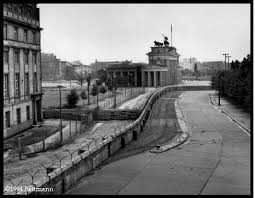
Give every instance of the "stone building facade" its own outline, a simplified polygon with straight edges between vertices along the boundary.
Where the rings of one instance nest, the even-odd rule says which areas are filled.
[[[130,76],[131,73],[131,78],[134,78],[135,83],[134,84],[135,86],[154,87],[169,85],[177,84],[181,82],[181,73],[179,65],[179,56],[180,56],[177,52],[175,47],[168,46],[168,42],[164,42],[164,45],[151,47],[151,52],[147,53],[149,62],[149,64],[143,63],[131,63],[131,62],[107,65],[109,66],[106,69],[108,77],[111,78],[116,75],[125,76],[125,75]]]
[[[41,57],[42,75],[42,80],[58,80],[61,76],[62,71],[61,73],[60,63],[60,59],[59,59],[53,54],[41,53]]]
[[[194,66],[196,62],[197,64],[198,60],[194,57],[190,57],[192,58],[181,58],[179,61],[179,65],[183,67],[184,69],[188,69],[194,71]]]
[[[79,74],[80,73],[84,74],[91,73],[92,73],[92,70],[90,66],[89,65],[85,65],[80,61],[74,61],[70,63],[72,64],[72,65],[75,69],[75,73]]]
[[[18,4],[4,4],[3,11],[3,63],[4,71],[3,75],[4,97],[4,109],[3,113],[4,121],[4,138],[5,138],[26,129],[30,127],[38,122],[42,121],[42,115],[41,106],[42,98],[40,52],[41,48],[40,41],[40,31],[43,29],[40,27],[39,10],[35,4],[30,3]]]
[[[90,64],[90,66],[93,74],[94,72],[94,74],[99,70],[107,70],[105,69],[112,65],[116,65],[119,64],[119,65],[123,63],[127,62],[131,63],[131,61],[98,61],[96,60],[95,62]]]

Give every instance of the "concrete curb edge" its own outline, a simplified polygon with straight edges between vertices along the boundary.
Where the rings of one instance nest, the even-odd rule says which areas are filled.
[[[184,113],[182,109],[181,104],[179,100],[182,96],[184,94],[181,94],[175,101],[174,105],[175,105],[176,114],[180,130],[180,134],[179,134],[169,143],[168,144],[161,147],[159,149],[155,148],[149,151],[152,153],[161,153],[168,150],[176,147],[182,144],[187,141],[187,139],[191,136],[191,132],[188,129],[185,120],[186,120],[185,117]]]

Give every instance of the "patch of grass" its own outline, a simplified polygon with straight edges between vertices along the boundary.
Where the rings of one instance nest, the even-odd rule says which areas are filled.
[[[42,108],[54,108],[59,107],[60,103],[59,102],[60,97],[59,96],[59,91],[54,91],[46,90],[48,91],[44,91],[44,93],[42,101]],[[61,102],[64,107],[67,102],[66,101],[66,95],[71,91],[69,90],[62,90],[61,93]],[[112,93],[111,92],[107,92],[104,94],[99,93],[99,98],[98,96],[99,101],[101,101],[107,98],[112,97]],[[84,101],[80,100],[77,104],[77,106],[83,106],[83,101],[85,106],[87,105],[87,99]],[[96,101],[94,96],[89,95],[90,99],[90,104],[94,104]],[[76,90],[79,95],[80,95],[81,91],[82,90]],[[118,96],[121,92],[119,89],[117,92],[117,94]]]
[[[23,133],[21,138],[21,142],[22,146],[25,146],[29,145],[42,141],[42,136],[43,134],[44,132],[44,137],[46,138],[54,134],[60,130],[59,126],[45,126],[38,128],[39,127],[35,127]],[[18,146],[18,137],[14,138],[5,143],[4,147],[7,148],[17,148]],[[63,124],[62,128],[66,127]],[[41,132],[43,131],[43,133]]]

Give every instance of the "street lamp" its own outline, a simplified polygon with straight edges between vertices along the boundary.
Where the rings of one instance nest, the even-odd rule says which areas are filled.
[[[97,108],[99,108],[98,100],[99,88],[98,90],[99,86],[99,80],[96,80],[96,84],[97,94]]]
[[[133,76],[134,78],[133,73],[130,72],[128,77],[129,79],[129,84],[131,88],[131,99],[132,97],[132,90],[133,78]]]
[[[60,102],[60,146],[62,143],[63,138],[62,131],[62,113],[61,98],[61,88],[64,87],[60,85],[56,86],[59,88]]]
[[[218,102],[218,106],[221,106],[220,101],[221,87],[221,79],[224,74],[221,73],[219,69],[218,77],[219,75],[219,95]],[[225,71],[226,69],[226,56],[227,58],[229,54],[225,53],[223,54],[221,54],[225,56]]]
[[[219,69],[218,73],[219,83],[218,97],[218,106],[221,106],[220,101],[221,87],[221,73]]]
[[[43,152],[45,149],[45,133],[43,129],[44,126],[43,125],[39,125],[38,128],[41,128],[41,136],[43,144]]]

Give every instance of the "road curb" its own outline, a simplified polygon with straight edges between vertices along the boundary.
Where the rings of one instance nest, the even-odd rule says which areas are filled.
[[[211,98],[211,95],[209,94],[210,101],[212,105],[213,105],[219,110],[223,113],[227,115],[231,120],[237,124],[244,130],[248,133],[250,134],[250,130],[243,125],[235,119],[228,113],[225,111],[220,107],[213,102]]]
[[[180,130],[180,134],[175,137],[171,142],[166,145],[162,146],[158,148],[155,148],[149,151],[152,153],[161,153],[168,150],[176,147],[182,144],[187,141],[187,139],[191,136],[191,132],[188,129],[186,124],[185,117],[184,113],[182,109],[181,104],[179,100],[182,96],[182,93],[175,101],[174,106],[175,104],[175,109],[178,122]]]

